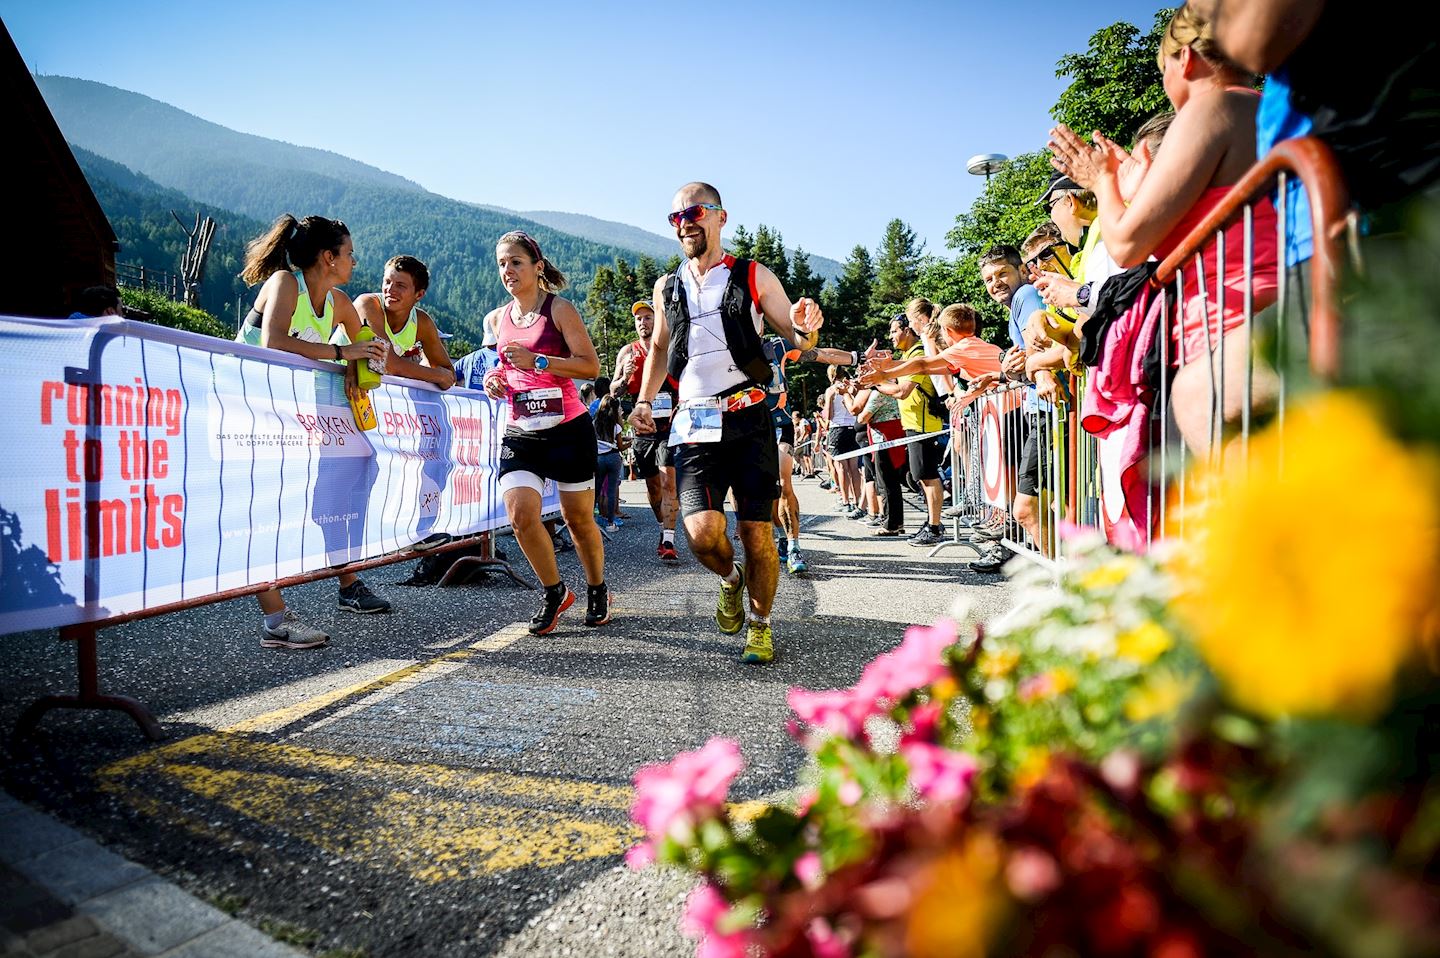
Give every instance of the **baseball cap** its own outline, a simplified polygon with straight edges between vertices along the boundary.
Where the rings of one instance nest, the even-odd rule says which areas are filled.
[[[1047,205],[1055,192],[1079,191],[1083,189],[1069,177],[1060,173],[1055,173],[1046,189],[1035,202],[1035,205]]]
[[[650,302],[641,300],[632,304],[631,310],[632,316],[637,315],[640,309],[649,309],[653,314],[654,308]]]

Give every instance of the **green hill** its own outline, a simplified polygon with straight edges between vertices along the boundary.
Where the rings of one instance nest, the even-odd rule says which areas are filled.
[[[596,268],[620,257],[635,259],[634,250],[588,240],[520,217],[434,195],[408,181],[330,153],[239,134],[142,96],[88,81],[43,76],[36,79],[56,119],[72,145],[93,155],[82,161],[122,243],[119,260],[175,271],[185,238],[168,214],[173,208],[188,222],[200,207],[216,218],[219,228],[202,301],[209,309],[233,317],[234,301],[252,296],[233,281],[244,244],[283,211],[339,217],[350,227],[361,262],[348,291],[354,294],[377,288],[384,260],[397,253],[415,254],[430,265],[433,285],[425,303],[442,327],[479,341],[482,316],[506,297],[493,261],[494,242],[507,230],[521,228],[535,236],[547,254],[572,281],[571,297],[581,304]]]

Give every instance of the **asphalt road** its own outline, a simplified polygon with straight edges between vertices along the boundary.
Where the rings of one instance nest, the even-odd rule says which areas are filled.
[[[619,858],[637,836],[627,817],[633,771],[722,734],[739,740],[748,763],[731,794],[740,801],[775,795],[794,786],[804,755],[784,734],[786,688],[849,685],[869,659],[897,644],[906,624],[934,620],[964,591],[983,609],[1001,611],[1009,594],[1001,579],[962,571],[969,549],[951,549],[935,557],[835,516],[833,496],[801,482],[809,576],[782,576],[775,617],[778,662],[756,668],[737,660],[742,638],[721,636],[712,621],[717,581],[681,548],[681,565],[668,569],[654,557],[658,529],[637,482],[623,487],[629,521],[608,543],[607,570],[617,609],[610,626],[586,630],[581,599],[551,636],[532,638],[523,630],[539,599],[501,576],[454,589],[401,587],[411,564],[372,570],[365,581],[396,605],[392,614],[361,617],[335,610],[333,581],[287,591],[290,604],[337,637],[327,649],[297,652],[259,649],[256,605],[245,600],[106,630],[100,639],[101,689],[138,696],[165,722],[170,738],[151,745],[123,715],[51,712],[34,742],[9,747],[3,787],[279,939],[332,956],[642,954],[692,954],[673,924],[688,884],[681,874],[627,871]],[[7,636],[0,728],[8,732],[24,705],[41,694],[74,689],[74,652],[51,632]],[[584,581],[572,553],[562,556],[562,572],[577,591]],[[499,544],[527,572],[512,539]]]

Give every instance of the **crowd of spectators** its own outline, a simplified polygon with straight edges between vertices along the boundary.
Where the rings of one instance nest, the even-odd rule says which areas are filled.
[[[1406,204],[1431,199],[1440,170],[1430,77],[1438,46],[1434,38],[1406,37],[1400,57],[1379,41],[1366,52],[1376,70],[1362,79],[1323,68],[1333,53],[1356,49],[1346,36],[1371,36],[1378,29],[1357,3],[1260,3],[1255,0],[1196,0],[1176,10],[1163,34],[1156,61],[1171,108],[1150,118],[1126,147],[1095,130],[1084,136],[1060,124],[1049,133],[1055,176],[1036,201],[1050,216],[1018,246],[997,245],[979,258],[980,280],[1009,318],[1003,352],[975,336],[974,309],[963,303],[940,308],[918,298],[890,324],[891,353],[873,350],[853,380],[837,373],[815,412],[813,455],[803,474],[825,470],[841,511],[892,536],[902,531],[901,488],[909,484],[925,517],[909,540],[920,546],[942,541],[942,495],[981,552],[976,571],[996,571],[1011,555],[1003,540],[1051,554],[1058,519],[1066,518],[1075,444],[1068,424],[1079,421],[1097,444],[1109,443],[1122,519],[1106,525],[1118,537],[1148,536],[1155,531],[1153,453],[1167,436],[1176,452],[1199,460],[1227,452],[1244,422],[1263,423],[1279,406],[1281,374],[1255,342],[1274,333],[1274,304],[1284,282],[1304,328],[1311,239],[1305,190],[1292,176],[1284,199],[1261,191],[1248,199],[1248,217],[1231,216],[1159,283],[1155,274],[1280,138],[1316,133],[1333,149],[1371,235],[1404,227]],[[1009,481],[1002,509],[986,506],[979,493],[980,449],[975,399],[998,403],[1000,447]],[[856,446],[856,429],[864,445],[920,435],[903,456],[893,448],[835,461]],[[876,396],[898,401],[899,410],[875,404]],[[953,459],[940,451],[956,436]]]

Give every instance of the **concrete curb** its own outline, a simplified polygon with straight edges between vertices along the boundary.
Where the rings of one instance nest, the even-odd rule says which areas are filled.
[[[7,956],[52,956],[56,958],[114,958],[136,956],[150,958],[294,958],[302,954],[200,900],[142,866],[114,854],[72,828],[0,791],[0,876],[6,902],[0,909],[0,954]]]

